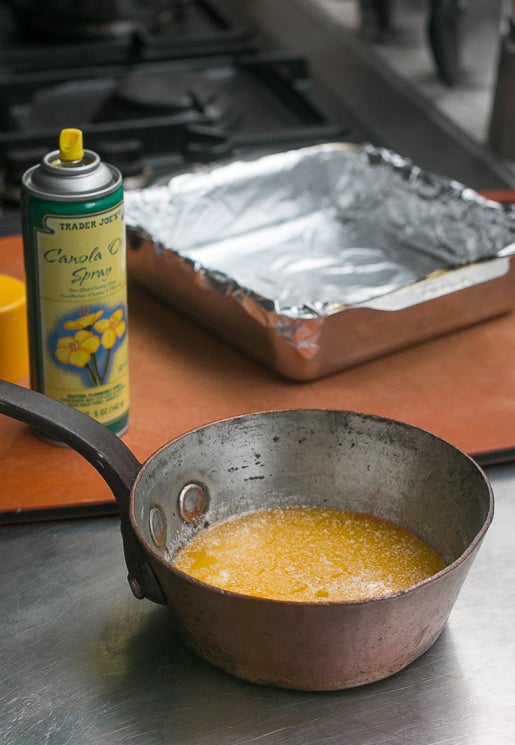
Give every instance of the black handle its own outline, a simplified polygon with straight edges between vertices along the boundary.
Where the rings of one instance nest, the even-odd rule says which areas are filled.
[[[165,603],[164,596],[149,564],[143,547],[137,538],[130,520],[131,489],[142,466],[128,447],[108,428],[81,412],[42,394],[0,379],[0,413],[24,422],[46,434],[67,444],[80,454],[94,466],[111,489],[119,509],[126,564],[129,572],[129,583],[136,597],[146,597],[158,603]]]

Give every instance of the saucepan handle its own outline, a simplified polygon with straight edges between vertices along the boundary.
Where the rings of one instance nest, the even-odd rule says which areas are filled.
[[[108,428],[81,412],[40,393],[0,379],[0,413],[26,423],[49,436],[69,445],[93,465],[111,489],[119,508],[125,556],[131,589],[137,597],[146,597],[158,603],[166,603],[160,587],[150,566],[144,549],[136,535],[130,520],[130,509],[131,489],[142,466],[128,447]]]

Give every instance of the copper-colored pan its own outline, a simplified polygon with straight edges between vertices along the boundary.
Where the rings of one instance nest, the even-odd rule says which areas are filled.
[[[161,448],[142,465],[118,437],[91,418],[37,393],[0,380],[0,411],[66,442],[92,463],[112,489],[119,507],[129,582],[134,594],[170,606],[177,632],[198,655],[228,672],[256,683],[308,690],[335,690],[373,682],[399,671],[426,651],[440,635],[493,515],[493,494],[486,476],[472,459],[446,442],[418,428],[384,418],[345,411],[317,410],[292,410],[261,413],[223,420],[189,432]],[[321,504],[369,513],[397,522],[426,540],[442,555],[448,565],[441,572],[411,588],[385,598],[355,602],[296,603],[248,597],[206,586],[170,566],[170,559],[189,537],[212,523],[237,513],[273,505]]]

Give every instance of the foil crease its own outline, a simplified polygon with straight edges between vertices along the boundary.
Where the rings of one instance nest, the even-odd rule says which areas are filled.
[[[423,170],[402,156],[382,148],[328,143],[231,162],[174,176],[168,182],[125,194],[126,221],[129,231],[151,240],[159,256],[171,252],[189,265],[199,286],[235,299],[254,318],[286,339],[308,358],[317,353],[321,325],[327,316],[350,307],[367,307],[367,303],[438,273],[493,257],[512,255],[515,245],[515,211],[486,198],[460,183]]]

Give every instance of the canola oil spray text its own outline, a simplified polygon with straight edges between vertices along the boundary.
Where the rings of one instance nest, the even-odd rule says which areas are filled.
[[[102,162],[95,152],[83,148],[81,130],[62,129],[59,139],[59,149],[44,156],[42,161],[24,174],[22,185],[22,218],[29,332],[31,387],[86,413],[120,435],[127,427],[129,420],[129,391],[126,256],[122,180],[120,172],[112,166]]]

